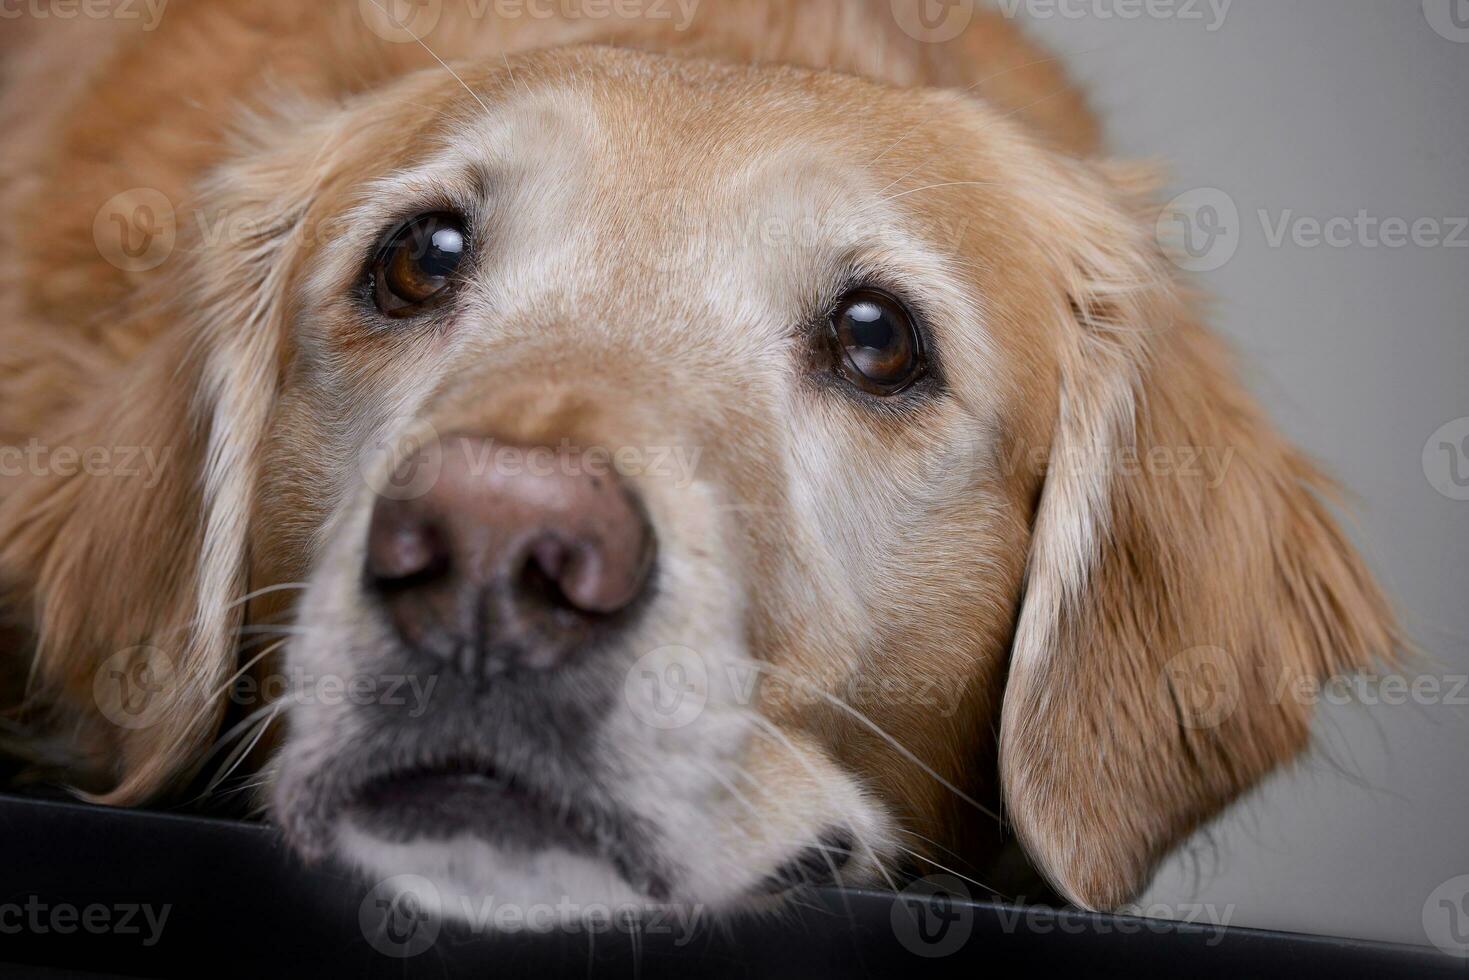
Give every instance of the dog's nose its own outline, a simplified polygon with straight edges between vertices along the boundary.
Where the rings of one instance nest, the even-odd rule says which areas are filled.
[[[598,458],[575,450],[509,446],[486,439],[455,437],[434,445],[403,465],[410,473],[437,466],[438,474],[427,491],[405,499],[379,498],[370,525],[366,567],[369,588],[380,598],[398,634],[413,650],[434,652],[471,677],[482,678],[517,668],[543,670],[555,667],[620,620],[646,589],[656,549],[655,537],[640,503],[611,465],[599,465]]]

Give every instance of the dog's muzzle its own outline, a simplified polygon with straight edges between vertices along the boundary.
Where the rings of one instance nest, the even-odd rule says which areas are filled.
[[[361,580],[362,613],[389,642],[358,654],[365,669],[437,680],[428,709],[417,715],[377,704],[354,710],[353,734],[333,748],[334,763],[313,768],[291,792],[314,803],[303,812],[293,808],[297,845],[309,853],[325,847],[337,816],[385,841],[451,840],[467,833],[507,849],[532,850],[551,845],[628,865],[648,832],[616,802],[598,732],[613,710],[627,666],[618,654],[653,593],[656,537],[640,499],[613,468],[593,466],[574,450],[514,448],[517,466],[497,465],[503,444],[475,437],[453,437],[433,445],[434,460],[408,459],[404,468],[438,474],[423,492],[378,497],[372,507]],[[657,882],[627,866],[623,874],[653,893]]]

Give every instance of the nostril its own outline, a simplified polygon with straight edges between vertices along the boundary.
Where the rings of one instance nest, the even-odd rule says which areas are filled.
[[[572,547],[555,535],[545,535],[534,542],[527,550],[514,576],[514,591],[519,602],[535,604],[545,608],[568,609],[581,612],[581,607],[565,590],[564,579],[572,560]]]
[[[632,602],[641,586],[641,567],[645,560],[642,556],[626,557],[622,560],[605,554],[606,543],[595,538],[573,540],[553,532],[537,539],[528,550],[517,578],[517,591],[522,599],[540,600],[545,605],[571,610],[587,616],[609,615],[619,612]]]
[[[385,520],[374,522],[369,539],[367,571],[374,583],[385,588],[407,587],[437,576],[448,570],[448,551],[441,532],[431,523],[411,520]]]
[[[527,571],[538,570],[550,581],[559,583],[569,561],[569,550],[563,541],[549,536],[538,541],[532,549],[530,559],[527,565]]]

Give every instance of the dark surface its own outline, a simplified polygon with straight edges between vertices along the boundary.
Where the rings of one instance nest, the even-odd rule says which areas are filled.
[[[464,976],[772,977],[887,976],[902,971],[938,969],[978,976],[1077,974],[1086,976],[1291,977],[1469,977],[1469,964],[1418,949],[1102,916],[1049,912],[982,903],[937,903],[931,919],[927,900],[898,903],[891,894],[822,892],[784,913],[698,930],[690,940],[678,928],[650,925],[635,941],[622,931],[491,938],[447,925],[417,956],[387,956],[369,943],[363,920],[381,922],[370,886],[337,871],[303,870],[268,827],[0,797],[0,976],[353,976],[398,978]],[[80,927],[66,934],[24,922],[27,906],[40,908],[43,926],[57,909],[73,909],[78,922],[88,906],[101,905],[116,922],[130,905],[169,910],[160,930],[151,930],[141,912],[132,917],[137,931]],[[918,937],[918,926],[928,927],[933,945]]]

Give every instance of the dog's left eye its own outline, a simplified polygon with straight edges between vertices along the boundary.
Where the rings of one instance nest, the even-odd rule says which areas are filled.
[[[462,221],[454,214],[434,213],[418,217],[402,228],[379,254],[373,269],[374,297],[378,307],[384,314],[395,317],[406,317],[421,312],[448,290],[467,253],[468,237]]]
[[[901,393],[923,378],[926,368],[921,338],[912,316],[901,302],[887,293],[871,289],[858,289],[844,296],[831,316],[830,324],[832,341],[835,348],[837,371],[851,383],[870,394],[887,397]]]

